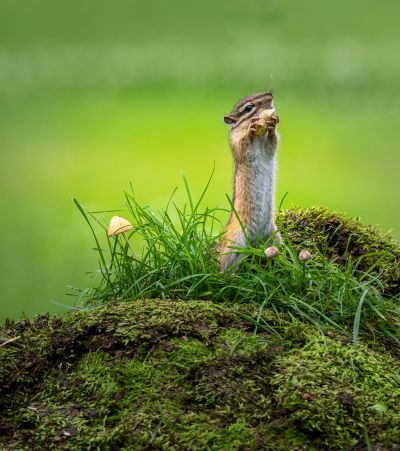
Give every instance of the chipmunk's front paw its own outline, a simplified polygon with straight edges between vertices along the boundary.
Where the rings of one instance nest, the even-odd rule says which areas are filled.
[[[267,131],[267,129],[263,122],[259,119],[261,118],[253,118],[252,117],[251,122],[249,129],[251,135],[263,136]]]
[[[268,132],[275,132],[276,127],[280,120],[278,116],[274,115],[270,116],[265,120],[265,126]]]
[[[262,136],[266,134],[273,135],[275,132],[276,126],[279,122],[279,117],[273,114],[271,114],[267,111],[260,113],[260,117],[255,117],[251,119],[250,132],[258,136]]]

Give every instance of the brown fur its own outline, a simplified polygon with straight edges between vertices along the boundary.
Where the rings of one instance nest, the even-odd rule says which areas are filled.
[[[269,188],[273,194],[274,187],[260,187],[256,185],[259,179],[263,180],[263,168],[258,164],[259,155],[254,152],[261,149],[266,167],[266,172],[270,171],[274,172],[274,154],[278,143],[278,139],[275,128],[279,120],[272,110],[273,106],[273,97],[271,93],[258,93],[241,99],[235,106],[230,114],[225,117],[225,122],[231,125],[230,134],[230,143],[234,160],[234,185],[233,202],[237,215],[232,212],[222,240],[219,246],[219,262],[222,272],[233,265],[241,258],[231,247],[236,246],[246,247],[248,238],[252,243],[257,237],[265,238],[276,230],[271,209],[266,207],[264,212],[263,197]],[[266,110],[271,110],[271,114],[260,119],[260,113]],[[265,135],[261,137],[256,136],[256,132],[261,128],[265,129]],[[245,111],[246,106],[250,104],[254,106],[251,111]],[[270,163],[272,169],[268,168]]]

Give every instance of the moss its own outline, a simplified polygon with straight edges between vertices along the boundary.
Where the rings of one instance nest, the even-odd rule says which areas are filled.
[[[313,434],[319,437],[319,446],[329,448],[330,442],[329,435],[335,430],[335,445],[341,449],[359,444],[354,431],[379,427],[373,431],[375,442],[385,441],[386,427],[390,432],[391,440],[395,443],[400,440],[398,424],[400,412],[400,380],[398,374],[399,362],[371,350],[364,346],[353,347],[344,345],[337,341],[310,332],[306,345],[287,354],[278,356],[276,364],[280,367],[280,372],[275,374],[272,383],[275,399],[286,412],[290,412],[290,423],[308,435]],[[393,365],[394,372],[386,369]],[[381,412],[380,405],[387,412]]]
[[[209,301],[189,301],[152,299],[115,303],[96,309],[77,311],[61,317],[45,315],[16,322],[8,321],[0,328],[0,338],[16,338],[0,348],[0,449],[192,449],[196,450],[379,449],[396,449],[400,440],[400,355],[396,339],[390,332],[390,315],[398,316],[394,303],[399,290],[399,273],[400,247],[390,237],[345,216],[320,208],[306,210],[291,209],[278,215],[295,247],[317,249],[340,266],[355,265],[360,271],[379,276],[382,291],[393,304],[388,315],[380,317],[388,331],[383,335],[360,331],[361,343],[353,347],[348,337],[326,330],[325,335],[312,324],[307,324],[284,309],[260,309],[260,304],[233,303],[219,304]]]
[[[323,254],[336,261],[339,265],[344,266],[348,260],[357,265],[358,270],[364,272],[369,271],[374,275],[378,276],[385,294],[390,295],[398,294],[400,290],[400,245],[388,234],[383,234],[374,227],[361,224],[358,220],[322,207],[314,207],[309,209],[293,208],[278,213],[278,219],[293,244],[299,247],[316,248]]]
[[[0,350],[1,403],[0,442],[3,447],[13,449],[213,449],[251,450],[262,449],[367,449],[366,439],[376,446],[392,447],[400,441],[400,378],[400,362],[383,349],[367,343],[355,347],[347,344],[346,337],[321,335],[314,327],[278,318],[273,311],[265,310],[263,317],[269,324],[280,324],[281,334],[255,333],[251,320],[259,313],[248,305],[216,305],[210,302],[146,300],[130,303],[113,304],[96,310],[75,312],[62,318],[46,316],[20,322],[7,322],[0,332],[3,337],[22,336]]]

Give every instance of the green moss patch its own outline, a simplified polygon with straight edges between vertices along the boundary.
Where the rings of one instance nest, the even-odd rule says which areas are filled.
[[[0,331],[3,338],[21,337],[0,348],[1,446],[11,449],[213,449],[217,450],[298,449],[366,449],[370,446],[391,448],[400,442],[400,361],[378,345],[367,343],[351,346],[347,337],[331,334],[323,335],[312,326],[285,319],[266,309],[261,318],[272,328],[259,328],[255,334],[253,320],[259,310],[243,305],[216,305],[211,302],[150,300],[109,305],[95,310],[75,312],[62,318],[45,316],[19,322],[7,322]]]
[[[379,232],[375,227],[364,225],[359,221],[344,214],[335,212],[323,207],[303,208],[294,208],[283,211],[277,216],[286,232],[287,236],[294,245],[309,248],[316,248],[323,254],[343,267],[349,260],[356,265],[360,273],[368,272],[379,278],[382,290],[387,295],[397,295],[400,291],[400,246],[390,235]]]

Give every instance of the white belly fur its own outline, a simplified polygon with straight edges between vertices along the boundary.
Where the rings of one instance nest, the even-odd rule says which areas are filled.
[[[252,223],[248,224],[250,234],[253,239],[259,238],[265,239],[275,231],[274,220],[274,199],[275,195],[276,147],[264,136],[254,138],[251,144],[251,151],[249,152],[252,157],[249,163],[254,175],[249,188],[248,194],[253,205],[255,214]]]

